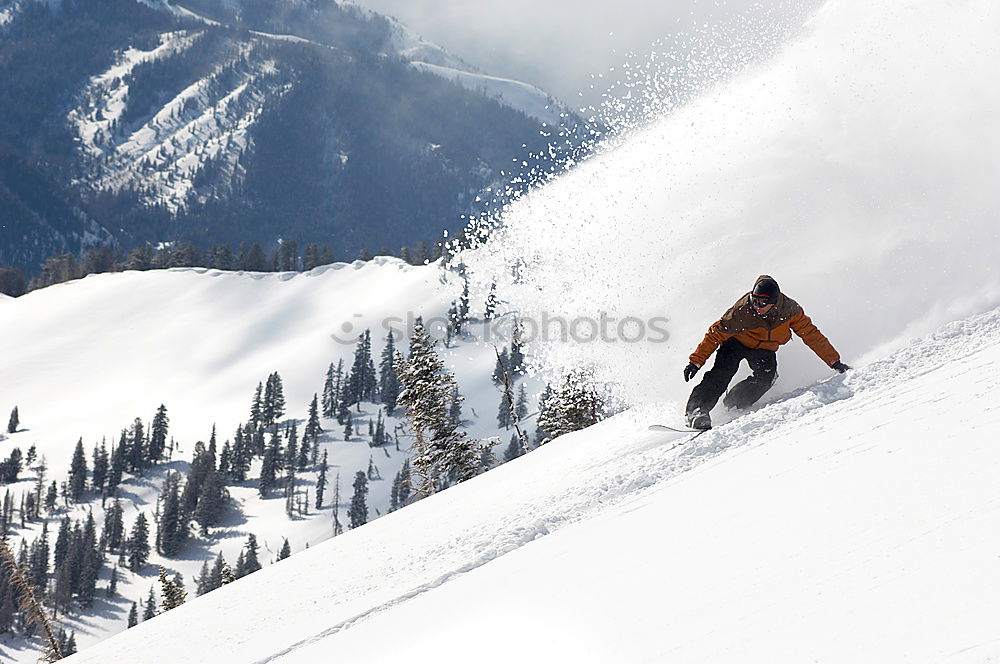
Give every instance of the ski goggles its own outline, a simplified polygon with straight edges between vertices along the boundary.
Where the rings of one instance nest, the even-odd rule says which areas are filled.
[[[761,296],[751,295],[751,301],[754,306],[758,308],[763,308],[771,304],[771,298],[765,296]]]

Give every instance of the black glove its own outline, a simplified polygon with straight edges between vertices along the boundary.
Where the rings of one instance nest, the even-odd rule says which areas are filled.
[[[700,367],[699,367],[693,363],[689,363],[685,368],[683,373],[684,375],[685,382],[688,382],[699,371]]]
[[[837,371],[842,374],[851,368],[851,367],[838,360],[838,361],[832,364],[831,368]]]

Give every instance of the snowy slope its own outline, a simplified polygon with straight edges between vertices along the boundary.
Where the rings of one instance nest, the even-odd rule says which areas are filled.
[[[467,89],[480,92],[528,115],[537,118],[551,126],[558,126],[566,113],[566,108],[557,102],[548,94],[536,87],[521,81],[486,75],[413,59],[410,63],[414,68],[432,73],[451,80]]]
[[[110,446],[137,416],[148,425],[159,403],[167,405],[171,434],[178,446],[171,463],[122,485],[126,528],[141,511],[151,518],[167,470],[186,470],[196,441],[207,441],[215,424],[220,447],[247,418],[255,386],[275,370],[282,376],[289,417],[303,425],[313,393],[321,392],[328,364],[342,359],[349,369],[357,335],[371,327],[376,363],[391,324],[400,350],[406,350],[405,336],[415,315],[441,319],[460,286],[454,276],[435,265],[415,267],[396,259],[379,258],[372,261],[322,267],[305,274],[241,273],[188,269],[96,275],[15,298],[0,298],[0,344],[17,350],[0,365],[0,407],[6,415],[17,405],[22,426],[17,433],[0,435],[0,459],[17,446],[24,453],[33,445],[47,459],[50,479],[64,480],[76,442],[81,436],[89,462],[92,448],[105,438]],[[348,442],[336,420],[322,420],[321,448],[329,454],[331,470],[323,509],[295,519],[287,518],[280,490],[265,501],[257,496],[258,461],[246,483],[229,488],[235,506],[209,537],[195,537],[179,559],[152,558],[153,566],[140,575],[120,571],[117,600],[103,597],[109,573],[102,575],[96,615],[63,620],[83,649],[123,629],[130,603],[147,595],[158,563],[183,574],[190,593],[203,562],[220,552],[233,564],[251,532],[257,536],[265,566],[274,559],[285,537],[295,553],[331,537],[334,481],[340,473],[340,523],[345,523],[353,476],[372,462],[383,480],[369,483],[369,518],[388,512],[392,479],[409,456],[408,439],[380,448],[368,447],[367,421],[377,419],[379,406],[367,403],[355,415],[356,434]],[[456,373],[465,402],[462,416],[472,437],[501,436],[504,447],[511,433],[497,430],[496,414],[500,396],[491,379],[495,358],[493,349],[470,339],[441,351]],[[103,515],[99,498],[64,510],[74,519],[83,519],[91,508],[100,525]],[[0,652],[22,661],[34,661],[37,653],[21,644],[0,644]],[[18,484],[0,487],[16,497],[34,488],[34,472],[25,469]],[[40,522],[14,532],[12,543],[39,537]],[[315,496],[316,472],[300,473],[301,489]],[[386,420],[391,435],[400,419]],[[530,394],[538,394],[538,384],[528,380]]]
[[[493,282],[514,311],[537,321],[546,316],[580,322],[577,344],[556,340],[535,349],[548,366],[594,366],[597,380],[619,384],[622,395],[633,402],[666,399],[682,406],[690,387],[677,379],[705,330],[763,274],[771,274],[791,297],[795,298],[849,363],[878,357],[911,337],[926,334],[944,323],[1000,305],[1000,262],[997,258],[1000,163],[1000,124],[992,120],[1000,103],[1000,88],[988,84],[1000,59],[1000,4],[977,0],[954,7],[932,3],[829,0],[800,33],[773,56],[749,68],[732,70],[726,55],[706,49],[693,71],[675,80],[665,71],[660,84],[684,83],[696,89],[691,102],[605,146],[594,157],[504,210],[501,228],[479,256],[465,259],[486,289]],[[780,353],[777,390],[786,392],[830,374],[825,365],[796,341]],[[612,320],[610,342],[587,335],[603,312]],[[770,43],[732,45],[732,50],[769,50]],[[666,339],[650,330],[656,318],[669,335]]]
[[[1000,457],[993,442],[1000,424],[994,396],[1000,382],[1000,310],[953,324],[885,359],[798,392],[681,446],[673,437],[644,430],[656,409],[638,409],[558,440],[535,453],[317,547],[81,653],[75,661],[138,661],[379,662],[434,651],[425,661],[466,662],[469,651],[486,662],[553,659],[560,661],[982,661],[1000,654],[1000,600],[990,590],[1000,579],[995,559],[1000,510],[995,489]],[[483,646],[483,625],[504,625],[507,636]]]

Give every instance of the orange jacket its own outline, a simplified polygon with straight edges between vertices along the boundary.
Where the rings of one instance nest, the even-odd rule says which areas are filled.
[[[773,351],[790,340],[793,331],[829,366],[840,360],[840,356],[829,341],[812,322],[799,304],[782,293],[777,301],[765,315],[758,314],[750,302],[750,292],[742,297],[715,323],[711,326],[702,341],[690,356],[690,361],[701,368],[719,345],[731,337],[735,337],[740,343],[750,348],[760,348]],[[762,275],[757,281],[769,277]]]

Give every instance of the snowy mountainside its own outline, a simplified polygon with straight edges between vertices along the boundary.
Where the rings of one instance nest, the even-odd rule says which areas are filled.
[[[480,210],[479,192],[507,181],[510,162],[542,151],[541,118],[550,119],[541,90],[514,96],[491,86],[467,88],[455,83],[450,71],[468,67],[393,20],[359,8],[330,1],[303,3],[121,1],[48,3],[28,0],[5,7],[0,67],[8,92],[0,101],[0,149],[26,164],[11,174],[0,168],[0,195],[13,213],[0,238],[0,261],[33,272],[49,254],[90,247],[75,228],[87,220],[112,232],[99,234],[102,243],[132,247],[141,242],[190,241],[201,247],[258,242],[267,247],[282,239],[336,246],[339,259],[352,259],[362,247],[372,251],[430,240],[460,226],[460,215]],[[450,68],[447,77],[409,64],[417,56]],[[55,47],[46,49],[36,35],[51,34]],[[20,173],[36,168],[42,177],[27,180]]]
[[[994,561],[998,518],[994,486],[1000,458],[992,442],[1000,422],[993,395],[1000,384],[1000,309],[956,323],[851,373],[814,384],[692,440],[646,431],[646,424],[664,413],[657,405],[637,408],[583,431],[566,435],[519,460],[358,529],[78,654],[79,661],[106,661],[126,656],[153,663],[198,658],[295,663],[331,659],[379,663],[447,641],[454,647],[435,650],[434,661],[464,662],[471,651],[488,663],[538,657],[584,661],[908,661],[983,661],[999,654],[996,622],[1000,604],[990,589],[1000,578]],[[522,627],[483,650],[480,625],[507,623],[516,615]],[[151,641],[169,645],[157,651],[138,647]]]
[[[189,269],[96,275],[0,302],[0,342],[20,350],[0,368],[0,409],[18,407],[21,426],[17,433],[0,435],[0,461],[17,446],[24,455],[32,445],[47,460],[49,480],[64,480],[76,442],[82,439],[89,465],[93,448],[105,440],[110,447],[137,416],[148,426],[159,404],[166,405],[176,449],[171,460],[138,477],[130,477],[120,486],[127,528],[141,511],[151,520],[167,471],[188,471],[196,441],[207,442],[215,426],[219,450],[247,418],[255,387],[275,370],[282,377],[289,422],[297,422],[301,436],[312,396],[322,391],[327,365],[342,360],[350,368],[358,334],[370,327],[376,363],[385,341],[384,321],[394,326],[397,348],[405,351],[407,326],[417,314],[440,321],[460,287],[454,276],[435,265],[414,267],[396,259],[379,258],[372,261],[330,265],[305,273],[238,273]],[[64,618],[60,625],[75,632],[81,649],[124,629],[130,603],[147,597],[158,563],[184,576],[190,600],[203,563],[221,553],[232,566],[252,533],[257,537],[265,567],[274,560],[286,537],[295,555],[332,536],[334,483],[339,472],[339,520],[345,527],[355,473],[374,469],[368,496],[369,519],[389,513],[393,480],[410,454],[406,436],[381,447],[371,447],[367,423],[377,421],[381,405],[366,403],[353,412],[355,431],[349,441],[335,419],[322,418],[321,452],[328,452],[330,468],[323,508],[289,519],[280,490],[263,500],[258,494],[259,461],[255,462],[246,481],[228,486],[234,507],[208,535],[191,538],[179,558],[152,557],[153,566],[138,575],[119,568],[118,598],[104,598],[108,569],[101,575],[99,597],[91,611]],[[462,417],[470,436],[501,438],[494,453],[500,457],[512,432],[497,428],[496,416],[500,395],[491,377],[495,362],[494,349],[474,342],[477,323],[470,325],[468,338],[440,351],[455,373],[464,400]],[[100,527],[104,513],[99,496],[89,493],[83,503],[61,506],[48,519],[51,538],[62,515],[81,520],[92,509]],[[37,652],[22,642],[0,642],[0,652],[19,661],[34,661]],[[24,470],[18,483],[0,487],[15,496],[34,490],[34,471]],[[14,545],[39,538],[42,522],[30,522],[10,536]],[[299,474],[300,490],[315,499],[317,472],[312,468]],[[397,439],[398,412],[385,420],[388,435]],[[538,382],[525,378],[530,396],[539,393]]]
[[[989,120],[1000,103],[1000,90],[985,84],[1000,58],[1000,4],[983,0],[966,3],[955,13],[938,5],[829,0],[791,40],[762,61],[734,69],[726,56],[706,49],[696,74],[678,81],[665,75],[662,84],[690,83],[690,100],[646,125],[603,145],[591,159],[505,208],[484,251],[465,260],[485,288],[495,282],[515,311],[534,320],[544,315],[584,321],[604,316],[621,325],[619,335],[578,344],[550,343],[535,351],[547,367],[591,367],[598,382],[618,384],[625,400],[637,403],[665,398],[683,407],[690,386],[676,380],[706,329],[751,288],[757,275],[768,274],[801,306],[849,364],[881,356],[914,336],[926,334],[944,323],[1000,305],[1000,277],[995,210],[1000,208],[999,124]],[[789,391],[829,375],[829,369],[797,340],[780,351],[777,390]],[[654,320],[659,320],[669,337],[646,343]],[[768,43],[735,43],[735,51],[769,50]],[[615,343],[627,335],[641,342]]]

